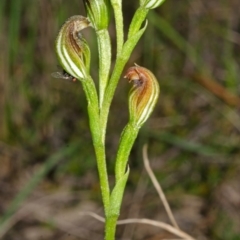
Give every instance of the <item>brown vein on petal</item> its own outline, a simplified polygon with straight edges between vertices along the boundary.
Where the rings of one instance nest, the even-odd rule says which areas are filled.
[[[151,87],[151,81],[150,76],[149,76],[144,68],[140,68],[136,70],[139,72],[139,78],[141,82],[141,86],[139,86],[138,91],[138,96],[137,105],[138,111],[141,111],[144,106],[144,102],[146,102],[148,101]]]
[[[80,16],[73,16],[67,21],[65,25],[66,37],[67,38],[66,40],[77,54],[80,55],[82,50],[81,47],[80,43],[79,36],[78,37],[79,32],[90,25],[90,23],[87,18]]]
[[[70,44],[73,48],[75,52],[79,55],[80,54],[81,50],[80,46],[78,45],[74,37],[75,31],[75,27],[74,22],[72,22],[69,27],[68,32],[68,37]]]

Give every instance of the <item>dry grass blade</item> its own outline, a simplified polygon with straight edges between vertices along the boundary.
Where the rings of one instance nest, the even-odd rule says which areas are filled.
[[[164,193],[154,174],[150,166],[147,154],[147,144],[145,144],[143,148],[143,159],[145,168],[156,190],[159,195],[160,198],[162,202],[170,220],[172,224],[175,228],[179,229],[179,227],[173,215],[170,207],[168,203]]]
[[[162,222],[149,219],[143,218],[141,219],[132,219],[120,220],[116,223],[119,225],[124,224],[136,223],[143,224],[147,224],[152,226],[159,227],[171,233],[176,235],[177,236],[187,240],[195,240],[195,239],[191,237],[191,236],[184,232],[168,224]]]
[[[130,224],[137,224],[135,223],[142,224],[146,224],[157,227],[161,228],[177,236],[187,240],[196,240],[186,233],[170,225],[159,221],[155,221],[150,219],[142,218],[143,219],[132,218],[134,219],[129,219],[119,220],[117,223],[117,225]],[[105,219],[97,214],[92,212],[80,212],[80,215],[87,215],[92,217],[102,222],[105,222]]]

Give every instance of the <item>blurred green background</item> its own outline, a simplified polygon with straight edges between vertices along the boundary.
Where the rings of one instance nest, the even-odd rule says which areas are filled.
[[[162,6],[148,15],[148,27],[132,56],[126,68],[136,63],[148,68],[154,72],[161,86],[161,97],[154,112],[141,131],[132,151],[129,163],[131,170],[120,218],[148,218],[168,222],[164,209],[143,167],[142,158],[142,148],[144,143],[148,143],[151,165],[166,194],[177,221],[182,229],[200,240],[240,240],[240,134],[239,66],[240,58],[240,0],[221,0],[217,1],[199,0],[167,0]],[[59,70],[55,54],[54,41],[61,26],[70,16],[78,14],[85,15],[82,1],[52,0],[0,0],[0,239],[13,240],[62,239],[103,239],[103,224],[90,217],[79,214],[84,211],[92,211],[99,214],[103,214],[96,165],[88,123],[85,98],[80,83],[51,78],[51,73]],[[114,160],[120,134],[128,119],[127,95],[130,87],[126,80],[121,78],[112,106],[109,120],[106,146],[110,181],[114,182]],[[118,226],[117,239],[159,239],[174,238],[160,229],[142,225]],[[91,46],[92,58],[91,68],[93,77],[97,79],[98,62],[95,36],[93,30],[84,30],[84,34]],[[126,31],[139,1],[123,1],[125,27]],[[113,18],[109,29],[114,47],[116,42]]]

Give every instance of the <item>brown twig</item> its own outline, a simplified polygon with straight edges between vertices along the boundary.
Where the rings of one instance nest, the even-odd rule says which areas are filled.
[[[222,100],[229,105],[235,107],[240,107],[240,97],[230,92],[220,84],[216,81],[208,77],[198,74],[191,74],[190,77],[191,78],[195,81],[199,83],[208,90],[216,96]]]

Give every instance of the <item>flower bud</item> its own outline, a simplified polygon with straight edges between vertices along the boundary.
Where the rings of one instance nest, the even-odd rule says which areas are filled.
[[[80,32],[82,30],[90,25],[88,19],[82,16],[74,16],[69,18],[62,27],[57,37],[56,42],[56,51],[59,62],[62,68],[69,74],[73,77],[77,79],[81,80],[87,77],[89,71],[90,61],[90,50],[86,41],[82,36]]]
[[[92,26],[97,30],[107,29],[109,22],[109,0],[83,0],[87,12],[88,18],[90,19]]]
[[[152,9],[156,8],[162,4],[165,0],[140,0],[140,6],[147,9]]]
[[[160,88],[157,80],[151,71],[145,68],[136,65],[136,66],[129,68],[125,76],[129,81],[133,83],[133,86],[129,94],[129,102],[130,122],[133,123],[136,127],[141,127],[143,123],[147,120],[149,116],[152,112],[156,104],[157,100],[159,96]]]

